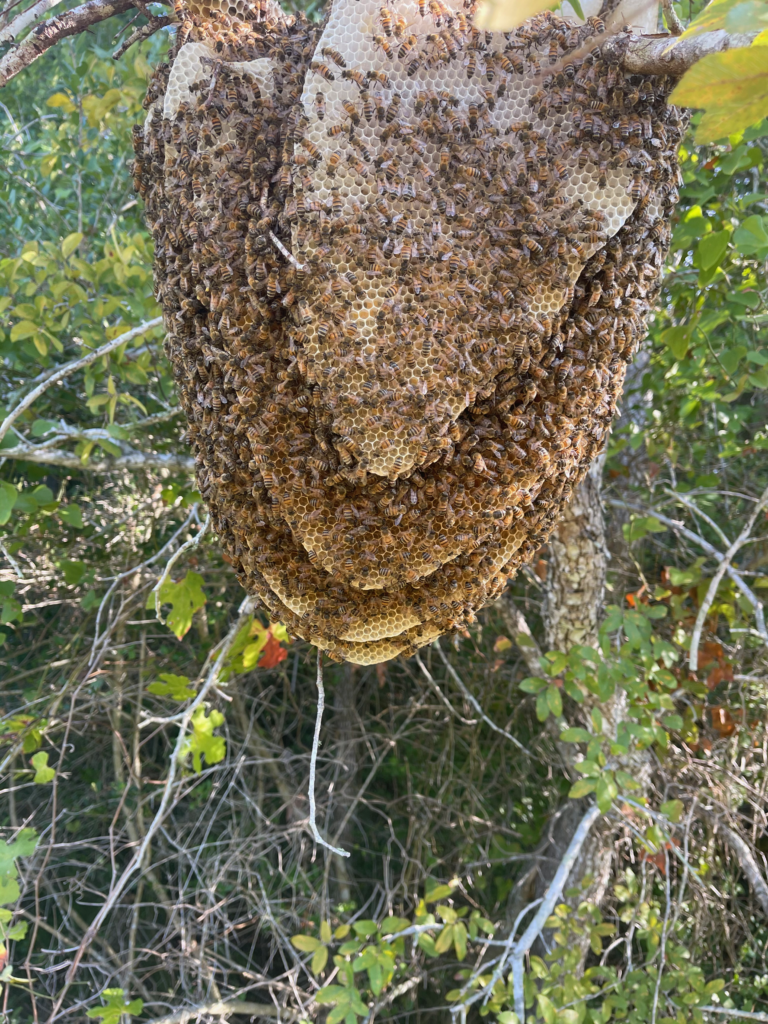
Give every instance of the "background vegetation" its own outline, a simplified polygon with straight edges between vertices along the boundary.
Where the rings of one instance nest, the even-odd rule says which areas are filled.
[[[766,509],[768,422],[768,127],[765,122],[700,149],[692,137],[681,157],[684,180],[662,302],[636,367],[602,473],[608,551],[607,602],[595,640],[548,654],[545,634],[553,568],[547,548],[474,629],[412,659],[375,667],[325,666],[328,703],[317,788],[321,831],[352,854],[348,861],[315,847],[307,830],[307,777],[316,701],[314,652],[249,607],[210,533],[192,479],[160,326],[151,326],[44,392],[6,432],[0,452],[0,760],[2,771],[0,882],[4,1015],[18,1024],[48,1020],[177,1021],[241,1014],[292,1020],[448,1020],[451,1007],[515,1024],[509,929],[551,873],[562,815],[595,799],[604,817],[598,840],[609,852],[610,878],[596,906],[589,868],[565,894],[526,961],[525,1000],[531,1019],[567,1022],[729,1020],[749,1011],[768,1021],[768,773],[768,667],[761,599],[768,587]],[[151,284],[151,246],[130,179],[131,129],[141,119],[146,77],[169,43],[164,30],[114,62],[115,19],[50,51],[2,92],[0,106],[0,394],[5,413],[54,369],[158,317]],[[618,730],[602,714],[619,694],[626,704]],[[728,574],[722,555],[748,526]],[[522,614],[534,637],[519,633]]]

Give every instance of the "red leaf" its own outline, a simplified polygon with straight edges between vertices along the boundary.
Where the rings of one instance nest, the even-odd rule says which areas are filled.
[[[287,652],[274,637],[270,631],[269,636],[258,663],[258,667],[267,669],[276,667],[279,663],[287,657]]]

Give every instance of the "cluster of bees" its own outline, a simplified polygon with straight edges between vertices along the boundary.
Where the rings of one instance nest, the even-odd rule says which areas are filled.
[[[679,176],[675,156],[685,123],[665,101],[673,82],[631,76],[583,44],[602,29],[598,18],[578,28],[547,12],[507,35],[476,30],[471,5],[448,6],[441,0],[335,0],[322,26],[272,7],[186,2],[176,44],[149,84],[146,125],[135,130],[135,177],[155,240],[155,278],[168,329],[167,348],[185,410],[201,493],[241,581],[292,631],[338,658],[369,665],[411,651],[448,631],[462,630],[548,536],[572,490],[604,443],[626,372],[658,290]]]

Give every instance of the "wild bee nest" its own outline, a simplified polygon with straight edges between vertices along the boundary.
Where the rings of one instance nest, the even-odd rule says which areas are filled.
[[[289,629],[336,657],[367,665],[407,652],[467,623],[546,538],[574,487],[604,443],[624,377],[659,286],[679,172],[674,157],[684,128],[678,111],[667,106],[668,80],[632,77],[583,44],[602,28],[597,18],[580,27],[547,13],[504,35],[474,28],[472,4],[449,6],[442,0],[335,0],[323,26],[238,0],[189,0],[170,60],[157,69],[146,98],[147,122],[135,130],[135,177],[154,237],[156,286],[168,329],[167,347],[186,413],[200,489],[240,579]]]

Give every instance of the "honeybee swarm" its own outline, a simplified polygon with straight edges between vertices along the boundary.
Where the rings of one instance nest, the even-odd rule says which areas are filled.
[[[678,111],[666,104],[671,81],[628,76],[596,51],[570,63],[566,58],[601,28],[593,21],[577,28],[547,12],[509,34],[479,32],[472,24],[473,9],[431,0],[336,0],[320,27],[268,5],[188,1],[170,60],[156,69],[146,100],[146,123],[135,130],[135,179],[155,241],[155,280],[168,331],[167,349],[187,417],[200,491],[240,579],[293,632],[339,658],[366,665],[409,652],[469,622],[548,536],[573,488],[604,444],[622,383],[659,287],[679,175],[675,158],[684,125]]]

